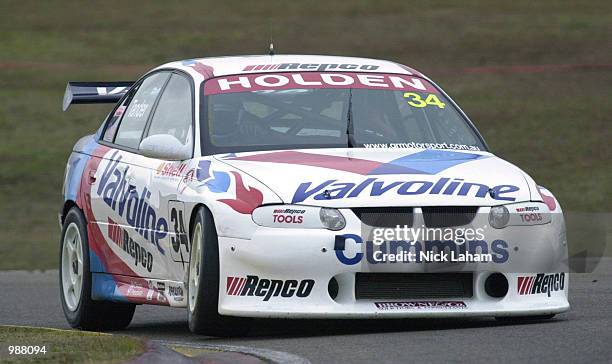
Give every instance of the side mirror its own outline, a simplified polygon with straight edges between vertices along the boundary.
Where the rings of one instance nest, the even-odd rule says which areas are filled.
[[[139,149],[143,155],[153,158],[171,160],[185,160],[191,158],[192,152],[190,143],[184,145],[174,136],[167,134],[159,134],[146,137],[141,141]]]

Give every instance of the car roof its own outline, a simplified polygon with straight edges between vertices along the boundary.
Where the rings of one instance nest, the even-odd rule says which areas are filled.
[[[255,55],[233,56],[201,58],[170,62],[160,66],[155,69],[180,69],[190,74],[196,79],[204,79],[221,76],[254,73],[277,72],[287,72],[298,71],[302,72],[313,71],[350,72],[370,72],[383,73],[406,74],[426,78],[422,73],[404,65],[391,61],[366,58],[320,55],[286,55]]]

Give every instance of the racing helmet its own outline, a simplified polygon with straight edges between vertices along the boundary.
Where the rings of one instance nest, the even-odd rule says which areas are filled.
[[[237,131],[240,109],[234,105],[226,103],[217,103],[212,105],[210,129],[211,129],[211,135],[218,137],[222,137],[230,135]]]

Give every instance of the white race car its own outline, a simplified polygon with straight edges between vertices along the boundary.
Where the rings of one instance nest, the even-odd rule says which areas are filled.
[[[62,226],[60,272],[62,307],[70,326],[87,329],[116,329],[128,326],[138,303],[188,308],[189,327],[193,332],[223,335],[245,332],[250,317],[283,318],[372,318],[490,316],[500,318],[549,317],[569,309],[567,251],[564,221],[558,201],[524,172],[491,153],[473,124],[441,88],[420,72],[393,62],[359,58],[294,55],[269,55],[196,59],[169,63],[154,69],[135,82],[69,82],[64,99],[64,111],[73,103],[117,103],[96,133],[78,140],[67,163],[60,216]]]

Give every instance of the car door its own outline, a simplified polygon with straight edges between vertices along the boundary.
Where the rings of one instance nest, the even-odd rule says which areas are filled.
[[[151,202],[155,192],[151,189],[151,175],[143,156],[139,155],[139,145],[163,89],[170,77],[170,72],[156,72],[147,76],[133,88],[108,120],[100,143],[109,148],[102,157],[96,173],[91,197],[95,220],[105,241],[97,244],[106,244],[97,251],[104,252],[99,258],[101,264],[92,264],[92,270],[124,275],[147,277],[165,277],[166,269],[163,258],[165,253],[162,241],[167,237],[168,225],[165,212],[160,213]]]
[[[163,91],[143,138],[156,137],[162,136],[176,140],[183,150],[189,150],[189,158],[182,160],[168,160],[151,159],[144,161],[149,169],[151,176],[151,184],[159,198],[157,207],[160,211],[165,211],[168,218],[169,230],[166,249],[169,260],[169,276],[180,281],[189,261],[189,247],[187,234],[189,219],[185,210],[185,205],[182,200],[180,186],[192,168],[190,165],[193,154],[194,138],[194,88],[190,79],[181,73],[173,73]]]

